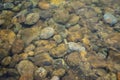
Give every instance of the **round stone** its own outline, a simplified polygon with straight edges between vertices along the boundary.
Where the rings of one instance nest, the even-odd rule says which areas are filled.
[[[40,17],[39,13],[31,13],[27,15],[25,22],[25,24],[31,25],[36,23],[39,19]]]
[[[40,38],[43,39],[47,39],[53,36],[55,31],[54,30],[54,29],[50,27],[47,27],[42,30],[41,31]]]

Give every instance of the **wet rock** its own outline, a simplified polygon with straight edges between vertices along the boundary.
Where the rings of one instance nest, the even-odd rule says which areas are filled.
[[[4,9],[12,9],[14,6],[14,4],[9,2],[8,3],[4,3]]]
[[[85,6],[85,3],[84,3],[80,1],[74,1],[70,4],[71,6],[74,10],[77,10]]]
[[[52,74],[53,76],[57,76],[61,77],[64,76],[65,72],[65,69],[61,69],[63,68],[55,70],[54,70]]]
[[[59,35],[54,35],[53,39],[58,43],[61,43],[63,41],[61,36]]]
[[[28,51],[30,52],[27,52],[28,56],[34,56],[35,54],[36,53],[32,51]]]
[[[42,20],[46,20],[52,17],[53,13],[51,10],[44,10],[40,11],[40,17]]]
[[[30,0],[31,4],[32,2],[33,7],[36,7],[39,2],[39,0]]]
[[[24,48],[24,44],[23,40],[18,39],[16,40],[15,40],[13,45],[12,46],[12,52],[13,54],[17,54],[21,52],[22,52],[23,48]]]
[[[24,51],[25,52],[33,51],[35,49],[35,45],[31,44],[27,46]]]
[[[4,19],[0,19],[0,25],[1,25],[6,21]]]
[[[40,17],[39,13],[29,13],[26,18],[25,23],[26,24],[30,25],[34,24],[38,21]]]
[[[79,22],[80,17],[74,14],[72,14],[68,22],[67,23],[67,27],[73,26],[73,25],[77,24],[78,20]]]
[[[20,80],[29,80],[27,79],[32,80],[33,80],[33,75],[29,74],[31,73],[26,73],[28,74],[21,75],[19,79]]]
[[[14,54],[12,57],[12,58],[11,62],[9,66],[13,68],[13,67],[17,66],[16,65],[20,60],[20,56],[18,54]]]
[[[5,57],[1,62],[2,65],[6,66],[10,64],[12,59],[9,55],[8,57]]]
[[[35,68],[34,64],[31,62],[27,60],[22,60],[22,61],[18,63],[17,68],[18,71],[21,76],[19,80],[29,80],[27,79],[32,80],[33,80],[33,75]]]
[[[77,71],[73,70],[75,71],[70,70],[66,73],[68,74],[61,79],[64,80],[85,80],[81,78],[83,77],[79,77],[83,75],[79,73],[79,75],[77,75]]]
[[[118,49],[120,48],[119,44],[120,46],[120,37],[119,39],[120,35],[119,33],[112,33],[106,37],[106,43],[110,44],[109,45],[109,47],[112,47]]]
[[[5,68],[0,68],[0,77],[7,73],[7,69]]]
[[[27,28],[22,30],[20,34],[21,34],[21,37],[25,44],[26,45],[27,45],[33,41],[34,40],[38,39],[40,34],[40,28],[38,27],[34,27],[32,28]]]
[[[58,6],[63,3],[64,3],[65,0],[52,0],[49,2],[53,5]]]
[[[66,69],[68,68],[68,66],[65,61],[64,59],[55,59],[54,62],[54,68],[57,69],[63,68]]]
[[[40,38],[43,39],[47,39],[53,36],[55,31],[54,30],[54,29],[50,27],[45,27],[47,28],[42,29],[40,34]]]
[[[117,79],[120,80],[120,72],[117,72]]]
[[[118,21],[116,17],[110,13],[105,13],[103,17],[104,17],[104,21],[112,26],[113,25],[117,23]]]
[[[79,66],[81,60],[80,59],[80,54],[77,52],[73,52],[69,54],[66,58],[66,63],[70,66]]]
[[[19,75],[18,71],[16,69],[12,68],[7,68],[7,73],[9,76],[18,77]]]
[[[41,67],[39,68],[35,71],[35,77],[38,79],[42,79],[46,78],[48,72],[47,72],[45,68]]]
[[[61,79],[57,76],[53,76],[50,80],[59,80]]]
[[[70,51],[76,51],[80,52],[81,51],[85,51],[85,46],[84,48],[81,44],[73,42],[69,42],[68,45]]]
[[[37,46],[34,51],[35,51],[35,54],[39,54],[39,53],[51,51],[52,48],[56,46],[56,43],[54,41],[42,40],[38,40],[40,41],[36,41],[35,44]]]
[[[9,52],[14,41],[16,37],[15,33],[13,31],[9,30],[0,30],[0,49],[1,47],[0,52],[0,59],[3,59],[5,56],[10,55]]]
[[[48,53],[40,53],[42,54],[38,54],[33,57],[30,57],[30,61],[31,59],[35,65],[40,66],[48,66],[52,64],[53,63],[53,59],[50,57]]]
[[[32,76],[35,69],[35,68],[34,64],[30,61],[26,60],[23,60],[19,62],[17,66],[17,69],[20,75],[28,74],[32,74],[30,75]]]
[[[76,42],[81,40],[83,36],[82,32],[80,30],[80,26],[78,25],[74,25],[76,26],[71,26],[68,31],[68,35],[67,40],[71,42],[71,41]]]
[[[67,54],[68,46],[65,44],[59,44],[58,46],[52,49],[51,50],[50,55],[57,58],[62,57],[66,54]]]
[[[0,30],[0,34],[1,42],[4,42],[2,44],[6,45],[4,44],[8,42],[10,45],[13,44],[14,41],[16,37],[16,35],[13,31],[9,30]],[[7,48],[9,48],[8,45]]]
[[[50,8],[50,4],[46,2],[41,1],[38,3],[38,7],[42,8],[40,9],[45,9],[45,10]]]
[[[56,10],[54,16],[53,14],[53,18],[55,22],[64,24],[69,20],[70,16],[68,12],[69,11],[63,10]]]
[[[9,10],[3,10],[0,15],[0,18],[4,20],[6,22],[2,23],[2,26],[1,27],[5,29],[8,28],[8,29],[12,27],[13,25],[13,23],[11,22],[13,15],[14,17],[14,12],[13,12]],[[8,17],[8,15],[9,15],[9,16]]]
[[[8,51],[7,51],[4,49],[0,49],[0,60],[1,60],[5,57],[9,55]]]

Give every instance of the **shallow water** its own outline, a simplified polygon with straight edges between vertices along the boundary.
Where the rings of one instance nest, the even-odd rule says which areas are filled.
[[[120,80],[120,37],[120,0],[0,0],[0,80]]]

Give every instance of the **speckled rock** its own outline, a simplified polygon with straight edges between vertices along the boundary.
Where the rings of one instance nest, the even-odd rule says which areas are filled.
[[[22,52],[23,48],[24,48],[24,44],[23,40],[18,39],[16,40],[15,40],[13,45],[12,46],[12,50],[11,50],[13,54],[17,54],[21,52]]]
[[[34,27],[32,28],[27,28],[22,30],[20,34],[21,34],[21,37],[25,44],[26,45],[27,45],[33,41],[34,40],[38,39],[40,34],[40,28],[38,27]]]
[[[35,71],[35,78],[38,79],[42,79],[46,78],[48,72],[47,72],[45,68],[41,67],[39,68]]]
[[[55,31],[54,30],[52,27],[47,27],[43,29],[42,29],[40,34],[40,38],[43,39],[47,39],[53,36]]]
[[[53,18],[55,22],[64,24],[68,21],[70,17],[69,12],[65,10],[59,10],[61,9],[57,10],[56,9],[54,16],[53,14]]]
[[[26,18],[25,23],[26,24],[30,25],[34,24],[38,21],[40,17],[39,13],[29,13]]]
[[[32,60],[35,65],[40,66],[45,65],[43,66],[48,66],[52,64],[53,63],[53,59],[51,57],[48,53],[40,53],[42,54],[38,54],[33,57],[28,58],[31,60]]]
[[[67,55],[68,46],[67,45],[62,43],[63,44],[60,44],[56,47],[52,49],[51,50],[50,55],[57,58],[59,57],[63,57],[66,53]]]
[[[35,67],[33,63],[27,60],[22,60],[22,61],[18,63],[17,68],[18,71],[21,76],[19,80],[25,80],[30,79],[28,80],[33,80],[33,73],[35,69]]]
[[[61,77],[64,76],[65,72],[65,69],[61,69],[63,68],[55,70],[54,70],[52,74],[53,76],[57,76]]]
[[[2,65],[6,66],[10,64],[12,59],[9,55],[8,57],[5,57],[1,62]]]

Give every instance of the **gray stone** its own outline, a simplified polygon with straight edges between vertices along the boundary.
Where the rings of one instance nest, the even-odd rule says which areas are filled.
[[[47,39],[53,36],[55,31],[54,30],[52,27],[47,27],[41,30],[40,38],[43,39]]]

